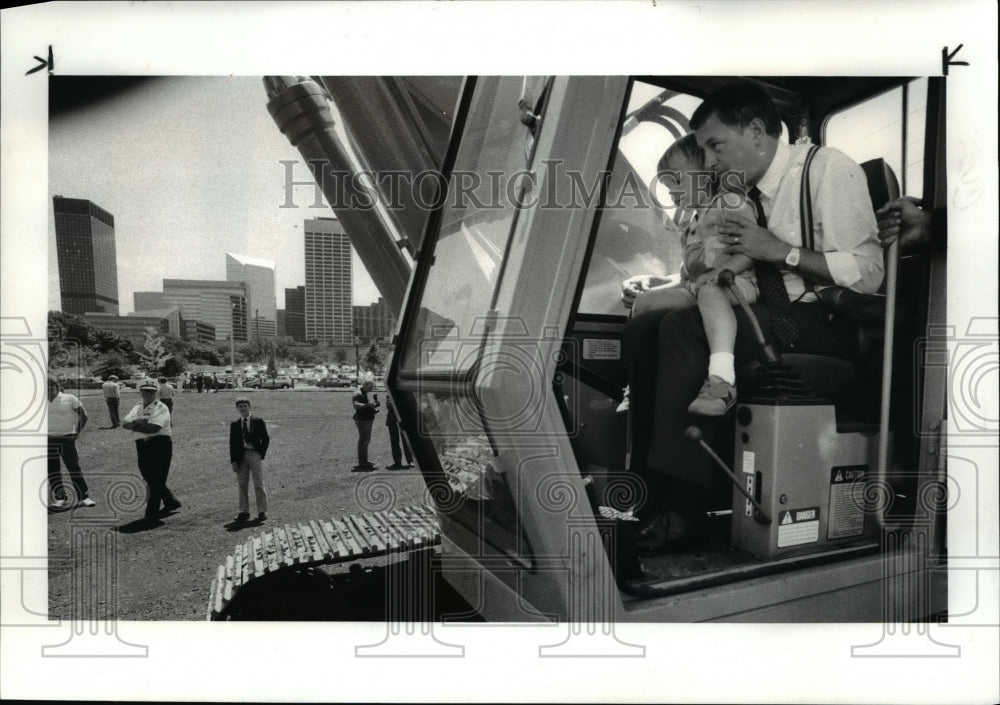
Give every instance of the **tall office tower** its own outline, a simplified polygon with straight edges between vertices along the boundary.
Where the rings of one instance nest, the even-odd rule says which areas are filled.
[[[248,342],[249,326],[246,286],[245,282],[233,282],[223,281],[163,279],[163,297],[167,305],[178,308],[183,319],[197,321],[214,327],[215,339],[218,343],[228,341],[235,330],[235,342]]]
[[[305,329],[305,286],[285,289],[285,303],[286,321],[285,334],[294,340],[302,342],[306,340]]]
[[[232,282],[246,282],[248,319],[251,337],[273,338],[276,334],[277,314],[275,287],[275,265],[273,261],[255,258],[236,254],[226,253],[226,280]]]
[[[338,344],[348,344],[353,341],[351,244],[341,224],[335,218],[320,218],[305,220],[305,339]]]
[[[163,309],[167,307],[164,301],[162,292],[137,292],[133,292],[133,311],[139,312]]]
[[[114,216],[88,200],[54,196],[53,202],[62,311],[75,314],[94,312],[118,315],[119,309]]]

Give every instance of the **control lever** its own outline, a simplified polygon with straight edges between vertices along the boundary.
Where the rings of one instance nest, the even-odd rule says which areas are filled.
[[[735,275],[730,269],[723,269],[718,276],[719,285],[728,288],[746,314],[751,323],[756,341],[760,347],[762,361],[766,364],[780,364],[782,360],[780,356],[766,340],[760,327],[759,322],[756,316],[738,287],[734,286],[735,280]]]
[[[697,426],[689,426],[685,432],[686,439],[694,443],[699,444],[715,463],[729,478],[733,484],[755,508],[755,519],[761,524],[771,524],[771,518],[758,501],[753,497],[740,480],[728,467],[703,439],[702,431]]]
[[[731,270],[725,269],[718,274],[718,284],[729,289],[747,316],[752,326],[754,336],[760,348],[762,367],[758,374],[761,390],[782,397],[809,397],[810,393],[804,382],[794,371],[784,364],[780,355],[765,339],[757,317],[740,291],[734,284],[735,276]]]

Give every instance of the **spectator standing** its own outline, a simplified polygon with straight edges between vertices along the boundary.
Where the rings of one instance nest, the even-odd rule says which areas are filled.
[[[219,385],[217,374],[213,372],[211,379],[212,392],[217,393]]]
[[[370,379],[365,379],[352,398],[352,402],[355,412],[353,416],[359,434],[357,447],[358,463],[351,471],[356,472],[370,471],[376,468],[368,459],[368,447],[370,442],[373,423],[378,410],[379,403],[376,395],[373,394],[370,399],[368,395],[374,387],[374,382]]]
[[[269,437],[265,421],[250,414],[251,406],[250,400],[245,397],[237,397],[235,404],[240,416],[230,424],[229,446],[232,469],[237,475],[239,495],[239,512],[235,520],[239,524],[245,523],[250,519],[248,490],[250,479],[253,479],[258,517],[258,523],[267,520],[267,495],[263,475],[263,460],[269,446]]]
[[[123,421],[122,427],[133,432],[136,444],[138,469],[148,486],[147,502],[144,519],[147,525],[155,522],[160,513],[160,502],[164,503],[164,513],[181,508],[181,504],[166,485],[172,458],[172,441],[170,412],[166,405],[157,398],[158,384],[152,380],[144,380],[138,385],[142,400],[132,408]]]
[[[196,376],[195,381],[196,388],[198,393],[202,393],[204,381],[202,373],[198,373]]]
[[[60,458],[66,466],[75,490],[75,495],[79,504],[86,507],[96,506],[96,502],[88,497],[89,489],[80,467],[75,441],[86,425],[88,418],[85,410],[76,396],[62,392],[60,383],[53,377],[48,377],[48,477],[49,491],[51,498],[49,507],[53,509],[62,509],[70,505],[61,473]]]
[[[174,390],[172,386],[167,382],[167,378],[162,376],[158,378],[158,390],[159,398],[169,410],[171,414],[171,421],[173,414],[173,396]]]
[[[108,428],[117,428],[120,424],[119,410],[120,400],[120,388],[118,382],[118,377],[114,375],[110,375],[107,380],[102,385],[102,390],[108,409],[111,426]]]
[[[388,429],[390,440],[390,448],[393,460],[392,465],[387,466],[387,469],[396,470],[412,467],[412,454],[406,438],[401,436],[398,417],[397,417],[391,397],[386,394],[386,425]],[[406,466],[402,465],[402,456],[405,452]],[[402,443],[402,451],[399,445]]]

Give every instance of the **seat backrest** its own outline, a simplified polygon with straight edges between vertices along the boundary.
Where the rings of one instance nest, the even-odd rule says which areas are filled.
[[[879,158],[865,161],[860,165],[865,174],[874,211],[880,208],[887,202],[900,197],[900,190],[898,181],[894,173],[884,159]]]
[[[865,175],[873,209],[877,210],[889,201],[899,198],[900,190],[898,181],[890,166],[881,157],[864,162],[860,165]],[[878,293],[884,294],[886,289],[886,282],[883,281]],[[887,256],[888,249],[884,252]]]

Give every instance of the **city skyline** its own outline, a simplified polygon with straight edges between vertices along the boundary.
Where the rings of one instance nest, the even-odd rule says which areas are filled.
[[[81,104],[78,97],[94,79],[85,76],[53,78],[49,144],[48,309],[62,310],[52,200],[53,196],[90,200],[114,216],[118,254],[118,298],[121,316],[133,311],[133,293],[160,290],[162,279],[226,280],[226,253],[274,261],[276,309],[285,309],[284,290],[304,284],[304,221],[334,215],[328,207],[315,208],[315,190],[307,184],[292,186],[288,199],[284,161],[299,161],[299,155],[274,124],[266,109],[266,95],[259,77],[170,77],[124,82],[112,91],[93,91],[92,99]],[[376,303],[379,294],[356,254],[352,253],[354,304]],[[296,182],[307,182],[308,172],[303,164],[291,177]],[[58,101],[59,91],[76,95],[78,102]]]

